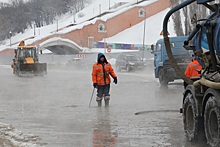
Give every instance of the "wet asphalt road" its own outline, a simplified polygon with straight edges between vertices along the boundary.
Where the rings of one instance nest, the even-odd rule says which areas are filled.
[[[181,106],[183,89],[182,81],[178,81],[165,88],[160,87],[159,81],[153,77],[153,67],[148,67],[146,71],[126,73],[126,72],[117,73],[119,84],[111,84],[111,99],[109,108],[101,107],[97,107],[94,94],[90,109],[89,103],[93,89],[91,79],[91,70],[77,70],[73,68],[61,67],[48,67],[48,76],[40,77],[17,77],[12,74],[12,70],[8,67],[1,66],[0,79],[1,82],[0,87],[1,94],[0,113],[0,122],[10,124],[15,128],[25,134],[34,134],[40,138],[34,142],[40,146],[55,147],[161,147],[165,146],[172,147],[198,147],[207,146],[203,143],[197,144],[192,144],[186,141],[183,129],[182,117],[178,110]],[[2,142],[0,138],[0,147]],[[136,112],[140,115],[135,115]]]

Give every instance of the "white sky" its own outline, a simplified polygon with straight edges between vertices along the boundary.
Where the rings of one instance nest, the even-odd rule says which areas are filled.
[[[0,2],[9,2],[9,0],[0,0]]]
[[[97,11],[97,9],[101,3],[101,10],[104,11],[109,11],[109,0],[95,0],[90,6],[86,7],[86,8],[75,15],[76,26],[70,27],[58,32],[58,34],[60,34],[68,32],[73,30],[82,28],[84,25],[93,24],[97,19],[101,19],[104,21],[108,20],[108,19],[125,11],[135,6],[131,5],[137,2],[137,0],[129,0],[129,3],[123,6],[120,7],[122,8],[114,9],[110,10],[110,12],[115,12],[104,16],[100,18],[95,19],[91,21],[85,21],[99,14],[99,8]],[[143,22],[140,23],[110,38],[106,38],[107,42],[129,43],[142,44],[143,42]],[[150,44],[154,43],[159,39],[162,37],[159,34],[162,29],[162,22],[165,15],[168,10],[168,9],[151,17],[147,19],[146,20],[146,29],[145,44]],[[35,38],[33,39],[29,39],[26,43],[26,44],[30,44],[34,42],[47,36],[52,35],[56,33],[57,23],[55,22],[56,23],[50,25],[35,29]],[[34,29],[32,28],[25,30],[24,34],[18,34],[12,37],[11,40],[12,44],[16,42],[19,42],[34,35]],[[72,23],[74,18],[72,14],[68,13],[59,18],[58,19],[58,28],[62,28]],[[6,40],[4,45],[0,45],[0,50],[4,50],[3,49],[8,47],[10,43],[10,40]],[[146,5],[158,0],[151,0],[149,1],[143,2],[143,3],[139,5]],[[173,26],[171,21],[170,29],[169,31],[171,35],[174,35]],[[116,2],[119,2],[119,0],[110,0],[110,3],[112,7]],[[84,14],[84,17],[80,18],[78,16],[79,13]],[[17,47],[17,44],[13,46],[13,47]]]
[[[9,3],[11,1],[9,0],[0,0],[0,2],[5,2]],[[24,0],[27,1],[29,0]]]

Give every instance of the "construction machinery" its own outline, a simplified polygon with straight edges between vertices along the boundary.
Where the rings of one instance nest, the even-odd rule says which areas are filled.
[[[34,46],[25,46],[25,45],[24,41],[22,41],[17,48],[16,50],[15,48],[15,54],[12,65],[11,66],[13,69],[13,74],[20,76],[25,75],[43,75],[47,74],[47,64],[45,63],[39,63],[38,54],[37,48]]]
[[[220,147],[220,6],[219,1],[217,2],[213,0],[186,0],[170,10],[166,15],[164,19],[163,26],[163,33],[166,50],[170,62],[175,71],[188,85],[185,90],[183,96],[182,109],[181,107],[180,111],[183,115],[184,130],[187,138],[191,141],[197,141],[205,137],[209,146],[214,147]],[[186,77],[182,71],[180,70],[178,65],[175,61],[171,48],[167,27],[170,16],[175,12],[193,3],[204,6],[210,10],[211,14],[205,18],[195,22],[199,22],[186,40],[183,45],[187,50],[192,50],[203,67],[200,77],[192,80]]]

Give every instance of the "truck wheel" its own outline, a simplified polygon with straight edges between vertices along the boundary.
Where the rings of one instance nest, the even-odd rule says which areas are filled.
[[[116,71],[120,72],[121,71],[120,66],[116,66]]]
[[[168,82],[168,81],[165,76],[164,73],[163,69],[159,69],[159,81],[162,86],[167,86]]]
[[[189,93],[185,94],[185,99],[183,105],[183,117],[184,129],[186,136],[189,141],[198,141],[200,133],[199,130],[204,130],[203,127],[203,119],[200,117],[196,117],[196,103],[194,102],[193,95],[191,92],[187,92]]]
[[[131,71],[129,70],[131,70],[129,65],[126,66],[126,71],[129,72]]]
[[[220,105],[219,107],[217,101],[215,97],[217,97],[220,95],[213,93],[211,93],[215,95],[210,95],[210,96],[206,104],[205,109],[204,118],[205,132],[208,146],[215,147],[220,146]]]

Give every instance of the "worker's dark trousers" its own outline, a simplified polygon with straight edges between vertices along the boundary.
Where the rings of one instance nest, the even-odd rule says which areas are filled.
[[[98,84],[97,89],[97,97],[102,98],[104,94],[105,97],[106,96],[110,96],[109,91],[110,93],[110,84],[106,84],[108,85],[99,86]]]
[[[188,85],[185,81],[183,82],[184,88],[185,90]]]

